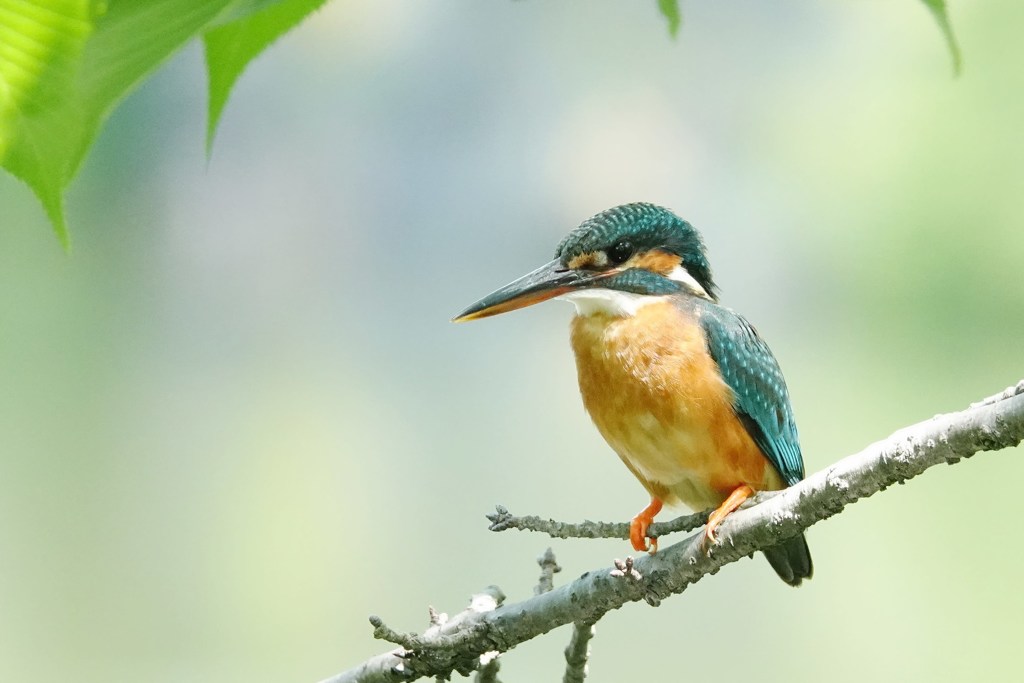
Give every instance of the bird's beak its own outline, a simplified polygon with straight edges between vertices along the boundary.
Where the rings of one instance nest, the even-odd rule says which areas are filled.
[[[591,286],[608,274],[568,269],[557,259],[493,292],[470,306],[454,318],[452,322],[463,322],[492,316],[514,310],[545,301],[566,293]]]

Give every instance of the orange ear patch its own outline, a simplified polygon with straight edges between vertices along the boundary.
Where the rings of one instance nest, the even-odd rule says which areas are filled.
[[[576,256],[567,263],[568,267],[573,270],[580,269],[602,269],[608,265],[608,259],[606,254],[602,251],[596,251],[592,252],[587,252]]]
[[[638,254],[631,258],[624,266],[624,268],[638,268],[643,269],[663,275],[667,275],[673,271],[681,263],[681,259],[678,255],[656,249]]]

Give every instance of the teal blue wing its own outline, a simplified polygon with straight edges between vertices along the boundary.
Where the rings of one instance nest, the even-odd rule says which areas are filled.
[[[797,430],[785,381],[775,357],[750,323],[729,309],[708,302],[698,308],[701,323],[706,336],[709,352],[717,364],[725,381],[734,393],[734,409],[755,442],[789,486],[804,478],[804,468]]]

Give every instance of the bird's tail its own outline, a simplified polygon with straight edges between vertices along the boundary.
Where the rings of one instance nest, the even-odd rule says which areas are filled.
[[[804,579],[811,579],[813,572],[812,562],[805,536],[802,534],[786,540],[778,545],[763,551],[765,556],[779,577],[790,586],[799,586]]]

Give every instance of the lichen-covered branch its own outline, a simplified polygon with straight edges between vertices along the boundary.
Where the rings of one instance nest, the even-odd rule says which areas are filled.
[[[549,547],[542,555],[537,558],[537,562],[541,569],[541,573],[538,581],[538,585],[534,588],[534,594],[539,595],[553,590],[554,584],[554,574],[563,570],[557,563],[553,550]]]
[[[500,667],[500,661],[498,657],[498,653],[494,653],[494,656],[484,661],[485,657],[481,657],[481,664],[474,680],[477,683],[500,683],[497,677]]]
[[[619,522],[614,523],[587,521],[579,523],[561,522],[536,516],[513,516],[505,506],[498,505],[495,512],[485,515],[490,522],[489,529],[496,532],[512,529],[545,533],[554,538],[609,538],[628,539],[630,524]],[[647,531],[648,537],[654,538],[671,533],[691,531],[704,525],[712,510],[706,510],[701,512],[678,517],[673,520],[651,524]]]
[[[578,622],[574,624],[573,633],[569,643],[564,652],[566,663],[566,668],[563,678],[563,683],[583,683],[587,675],[587,669],[590,653],[589,644],[595,633],[596,625],[592,623]]]
[[[394,634],[402,646],[328,679],[328,683],[386,683],[473,670],[483,653],[503,652],[562,625],[573,623],[595,623],[602,615],[631,601],[645,600],[653,605],[750,553],[771,546],[840,511],[848,505],[911,478],[940,463],[955,463],[978,452],[1012,447],[1024,440],[1024,381],[1006,391],[975,404],[965,410],[936,417],[904,429],[812,475],[795,486],[727,517],[718,530],[719,543],[707,551],[698,533],[652,555],[636,558],[629,572],[607,568],[595,569],[566,585],[520,602],[482,611],[470,611],[419,637]],[[384,626],[375,624],[378,634]]]

